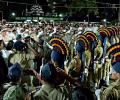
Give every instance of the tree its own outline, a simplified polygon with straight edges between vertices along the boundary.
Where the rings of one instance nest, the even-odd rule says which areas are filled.
[[[83,10],[88,14],[92,12],[95,12],[93,13],[98,14],[98,10],[96,2],[96,0],[72,0],[71,4],[69,6],[72,12],[77,11],[79,12]]]

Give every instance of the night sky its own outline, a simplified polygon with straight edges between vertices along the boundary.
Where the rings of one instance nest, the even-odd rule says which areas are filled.
[[[15,12],[16,14],[16,16],[22,16],[22,14],[25,15],[26,8],[26,5],[22,4],[12,3],[8,3],[8,4],[5,2],[0,2],[0,11],[3,11],[3,14],[5,19],[9,19],[10,17],[11,12]],[[28,11],[30,11],[30,9],[31,5],[29,5],[30,4],[35,4],[36,2],[36,0],[1,0],[4,1],[16,2],[20,3],[18,2],[23,3],[30,3],[28,4],[27,7]],[[105,15],[104,11],[105,12],[108,12],[106,14],[108,17],[114,17],[112,15],[110,16],[107,15],[110,15],[112,11],[113,14],[118,12],[111,10],[113,9],[99,9],[99,11],[102,15],[102,12],[104,17]],[[97,0],[97,2],[101,2],[114,4],[118,4],[119,2],[119,0]],[[47,1],[45,0],[37,0],[37,2],[41,5],[48,5]],[[43,6],[44,13],[45,12],[47,12],[51,10],[51,9],[46,6]],[[103,6],[105,5],[100,4],[97,6]],[[61,1],[59,0],[58,0],[59,2]]]
[[[31,5],[28,4],[36,4],[36,0],[1,0],[4,1],[9,1],[8,5],[6,2],[0,2],[0,11],[3,11],[4,17],[5,19],[9,19],[11,12],[15,12],[16,14],[16,16],[22,16],[22,12],[25,16],[26,6],[25,4],[19,4],[22,3],[28,3],[27,8],[29,12],[30,10]],[[37,2],[41,5],[48,5],[46,1],[47,0],[37,0]],[[48,11],[50,9],[47,7],[43,7],[44,12],[45,11]],[[18,2],[18,4],[16,3],[11,3],[14,2]]]

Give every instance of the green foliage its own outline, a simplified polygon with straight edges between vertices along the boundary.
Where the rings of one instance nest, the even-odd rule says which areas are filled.
[[[70,3],[70,5],[69,5],[72,10],[72,11],[79,11],[79,12],[84,9],[85,11],[87,11],[87,13],[91,13],[91,12],[94,12],[96,14],[98,13],[97,4],[96,4],[96,0],[74,0]],[[96,8],[95,7],[96,7]],[[85,9],[86,9],[86,10]]]

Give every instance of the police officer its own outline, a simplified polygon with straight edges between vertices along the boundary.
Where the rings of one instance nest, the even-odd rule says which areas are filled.
[[[35,56],[39,56],[39,55],[28,43],[27,45],[20,41],[16,41],[18,42],[15,42],[14,47],[16,50],[16,51],[11,58],[10,61],[11,64],[20,63],[22,68],[24,69],[22,70],[27,70],[31,68],[33,68],[33,61],[35,58]],[[30,76],[26,76],[24,77],[23,77],[22,81],[24,82],[22,83],[27,82],[28,84],[29,85],[33,84],[31,83],[31,79]],[[33,52],[31,53],[27,52],[28,48],[29,49]]]
[[[16,63],[14,65],[9,68],[9,70],[8,75],[11,82],[10,84],[9,82],[8,89],[5,93],[3,99],[4,100],[24,100],[25,98],[25,92],[22,87],[21,84],[21,77],[23,74],[22,68],[21,68],[20,64]]]
[[[81,57],[81,56],[79,52],[80,51],[76,51],[76,55],[71,61],[69,64],[68,68],[68,72],[71,76],[79,78],[77,77],[80,77],[82,64]]]
[[[95,49],[94,52],[94,67],[95,81],[95,88],[97,86],[99,81],[102,77],[102,64],[101,59],[103,56],[103,50],[102,43],[99,39],[98,44]]]
[[[102,93],[101,91],[101,100],[119,100],[120,98],[120,62],[116,62],[112,67],[112,77],[110,77],[114,80],[117,80],[111,84],[104,90],[103,91]]]
[[[64,86],[58,86],[60,85],[58,79],[59,81],[59,77],[56,75],[58,75],[54,65],[50,63],[48,63],[44,65],[41,69],[41,81],[42,85],[41,89],[34,94],[34,99],[37,100],[70,100],[68,99],[68,95],[67,91]]]

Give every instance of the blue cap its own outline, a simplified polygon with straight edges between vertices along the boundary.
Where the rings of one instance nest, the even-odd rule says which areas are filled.
[[[85,47],[82,42],[78,42],[75,47],[76,49],[76,51],[80,52],[84,52],[85,51]]]
[[[116,62],[112,67],[117,73],[120,73],[120,62]]]
[[[41,75],[45,81],[52,83],[55,81],[56,70],[53,64],[48,63],[44,65],[41,70]]]
[[[11,81],[15,81],[14,82],[19,80],[22,75],[23,71],[22,73],[22,69],[20,65],[21,64],[16,63],[14,64],[9,68],[8,72],[8,76]]]
[[[64,69],[64,65],[65,55],[61,54],[54,50],[51,52],[51,58],[52,60],[57,62],[58,63],[60,68]]]

